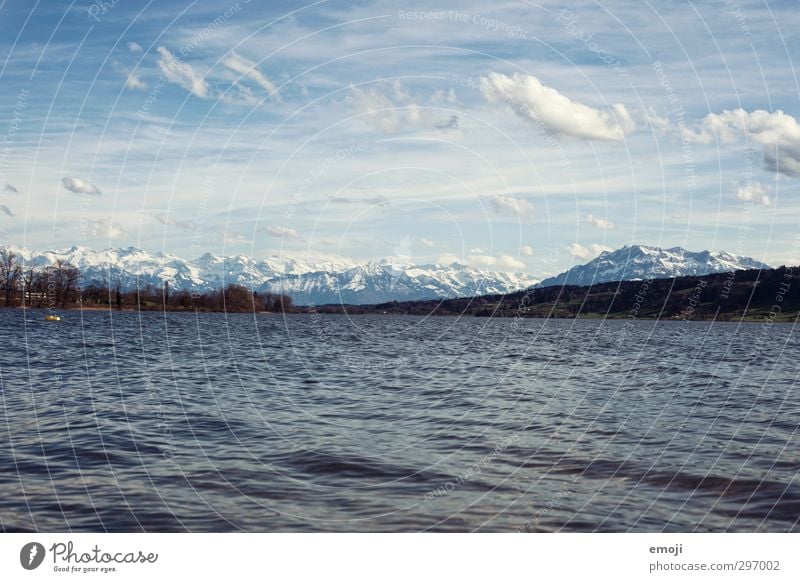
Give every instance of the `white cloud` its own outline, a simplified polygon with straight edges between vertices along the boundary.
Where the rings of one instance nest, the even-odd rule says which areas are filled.
[[[110,217],[103,219],[91,219],[84,222],[86,234],[93,237],[112,239],[121,239],[127,236],[127,232],[120,224],[116,223]]]
[[[4,213],[5,214],[9,217],[14,218],[15,216],[8,206],[0,204],[0,212]]]
[[[603,230],[610,230],[615,228],[614,223],[606,219],[598,217],[594,217],[591,213],[586,216],[586,221],[590,224],[596,228]]]
[[[249,244],[251,241],[244,234],[236,232],[229,231],[225,231],[222,233],[222,237],[224,244],[229,245],[238,245]]]
[[[496,195],[491,198],[492,207],[497,214],[505,214],[515,216],[524,222],[532,222],[534,215],[534,206],[528,201],[522,198],[518,198],[507,195]]]
[[[135,72],[130,72],[127,76],[125,86],[130,89],[134,89],[143,90],[147,89],[147,84],[142,81],[139,77],[137,72],[133,71]]]
[[[710,144],[714,136],[726,143],[732,143],[741,138],[758,143],[763,149],[765,170],[782,173],[789,176],[800,176],[800,126],[795,117],[778,110],[773,113],[762,110],[750,112],[738,108],[734,110],[725,110],[719,114],[711,113],[704,118],[701,125],[695,130],[685,128],[682,133],[682,138],[693,143]]]
[[[195,229],[197,225],[192,219],[176,219],[168,215],[169,214],[158,212],[160,213],[150,213],[150,215],[160,223],[167,226],[175,226],[183,230],[191,231]]]
[[[435,242],[431,240],[425,238],[421,238],[419,242],[424,246],[430,248],[436,247],[435,246]]]
[[[670,126],[670,122],[668,118],[658,115],[652,107],[650,107],[641,112],[644,123],[648,124],[661,132],[666,132]]]
[[[572,100],[553,89],[542,84],[535,76],[514,73],[511,77],[497,73],[491,73],[481,79],[481,91],[486,100],[492,103],[501,102],[508,104],[518,116],[528,121],[539,122],[555,133],[582,138],[605,140],[621,140],[635,128],[630,114],[623,104],[613,104],[608,112],[596,109]]]
[[[471,254],[464,258],[458,256],[450,253],[445,253],[439,256],[436,263],[449,265],[456,263],[482,269],[488,269],[504,271],[518,271],[523,269],[527,266],[517,259],[507,254],[501,254],[494,256],[482,252],[478,253],[472,252],[479,249],[473,249]]]
[[[364,116],[367,122],[377,129],[386,133],[396,132],[402,124],[404,112],[398,109],[394,102],[382,93],[372,88],[364,90],[357,87],[351,87],[348,101],[355,114]]]
[[[524,256],[532,256],[534,253],[534,248],[529,245],[524,245],[520,247],[520,253]]]
[[[405,89],[399,79],[395,79],[395,80],[392,86],[394,94],[396,100],[400,102],[405,102],[410,101],[411,97],[409,92]]]
[[[598,256],[603,252],[613,250],[609,247],[604,245],[593,243],[587,247],[578,243],[572,243],[568,248],[571,255],[578,259],[587,261],[593,259]]]
[[[113,64],[116,69],[125,77],[125,87],[129,89],[138,90],[143,90],[147,88],[147,84],[142,81],[137,70],[132,71],[121,63],[115,61]]]
[[[462,263],[462,260],[457,256],[451,253],[444,253],[437,258],[437,263],[448,265],[455,263]]]
[[[210,93],[209,85],[200,74],[196,72],[192,66],[177,59],[169,50],[160,45],[156,50],[161,56],[158,63],[159,67],[167,80],[182,87],[198,97],[207,98]]]
[[[136,42],[131,41],[126,44],[126,45],[128,49],[131,53],[139,53],[143,52],[143,50],[141,46]]]
[[[78,194],[100,195],[101,191],[95,186],[89,182],[80,178],[72,177],[64,177],[62,180],[62,185],[69,191]]]
[[[452,88],[446,92],[442,89],[436,89],[431,98],[432,103],[440,103],[444,102],[451,103],[455,103],[457,100],[454,89]]]
[[[360,117],[375,128],[385,133],[392,133],[411,128],[434,128],[442,130],[458,129],[458,116],[452,115],[443,120],[435,120],[431,111],[416,103],[412,102],[412,97],[397,79],[393,84],[391,90],[391,96],[375,88],[363,89],[354,86],[350,86],[350,93],[347,100],[354,114]]]
[[[525,264],[513,257],[507,254],[500,254],[496,256],[481,254],[467,256],[467,264],[480,268],[488,268],[504,270],[520,270],[525,268]]]
[[[300,240],[300,236],[297,230],[291,228],[287,228],[278,226],[271,226],[265,229],[265,231],[268,235],[277,238],[283,238],[295,240]]]
[[[241,105],[253,107],[259,106],[262,103],[263,99],[256,96],[250,88],[239,84],[234,84],[232,87],[235,91],[228,91],[219,95],[221,101],[235,105]]]
[[[277,86],[267,79],[256,67],[255,63],[234,52],[233,52],[222,61],[223,66],[251,80],[265,90],[274,98],[278,99],[278,91]]]
[[[737,190],[737,199],[744,201],[749,201],[766,206],[772,206],[772,201],[770,195],[770,189],[765,185],[759,182],[753,182],[748,184],[740,185]]]

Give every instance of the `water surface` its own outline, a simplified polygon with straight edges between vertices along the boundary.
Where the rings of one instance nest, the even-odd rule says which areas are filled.
[[[798,531],[800,515],[800,394],[797,388],[798,339],[792,325],[679,322],[542,320],[375,316],[66,312],[60,323],[46,323],[39,311],[1,310],[0,531]]]

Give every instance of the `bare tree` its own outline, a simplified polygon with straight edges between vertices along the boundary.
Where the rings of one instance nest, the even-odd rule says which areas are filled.
[[[37,282],[38,274],[34,271],[33,267],[29,267],[23,278],[23,297],[22,299],[23,305],[30,307],[33,303],[33,299],[34,287]]]
[[[231,284],[224,288],[223,300],[224,310],[230,312],[245,312],[253,309],[253,295],[245,286]]]
[[[117,310],[122,310],[122,303],[121,282],[118,276],[114,285],[115,296],[115,302]]]
[[[53,304],[58,305],[62,308],[66,308],[67,304],[72,302],[76,299],[78,285],[80,278],[80,273],[78,269],[59,259],[56,262],[55,266],[49,270],[47,279],[47,287],[49,292],[52,287],[55,295]]]
[[[4,303],[6,307],[12,306],[16,298],[17,289],[22,279],[23,270],[21,265],[17,259],[17,255],[14,252],[4,248],[0,252],[0,284],[2,284],[4,289]]]

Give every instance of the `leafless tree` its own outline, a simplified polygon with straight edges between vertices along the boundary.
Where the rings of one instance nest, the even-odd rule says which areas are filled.
[[[4,248],[0,252],[0,282],[3,286],[4,292],[4,303],[6,307],[12,306],[16,298],[17,289],[22,279],[22,266],[18,261],[17,256],[14,252]]]
[[[63,308],[72,303],[76,298],[78,285],[80,278],[80,273],[78,269],[59,259],[54,266],[49,271],[47,277],[47,285],[48,291],[52,290],[54,293],[53,303]]]

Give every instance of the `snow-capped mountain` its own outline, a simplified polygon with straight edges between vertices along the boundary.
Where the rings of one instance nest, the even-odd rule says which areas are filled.
[[[423,265],[372,262],[364,264],[342,261],[312,264],[301,260],[272,258],[258,260],[242,255],[222,257],[207,253],[195,259],[185,260],[171,254],[147,252],[137,248],[95,250],[77,246],[58,251],[35,252],[25,248],[11,246],[11,250],[24,259],[25,265],[39,268],[54,264],[60,260],[79,269],[83,276],[83,285],[116,285],[118,280],[123,289],[143,288],[149,285],[159,289],[167,280],[173,289],[207,291],[231,284],[239,284],[258,291],[282,292],[292,296],[297,305],[336,303],[359,304],[406,300],[445,298],[493,293],[505,293],[526,288],[536,283],[536,279],[529,275],[485,271],[456,263]]]
[[[583,265],[576,266],[554,277],[542,280],[537,286],[542,287],[568,285],[586,286],[596,283],[626,280],[641,280],[649,278],[665,278],[726,272],[737,270],[771,268],[767,264],[748,257],[733,255],[723,251],[717,252],[706,251],[692,252],[679,247],[665,249],[642,245],[627,245],[615,251],[605,251],[593,260]]]
[[[287,274],[266,283],[264,290],[291,295],[298,304],[316,305],[337,303],[356,304],[367,304],[397,301],[460,297],[509,292],[527,288],[536,283],[536,279],[528,275],[486,271],[456,263],[450,264],[407,265],[382,262],[372,262],[340,271],[317,271],[294,275]]]

